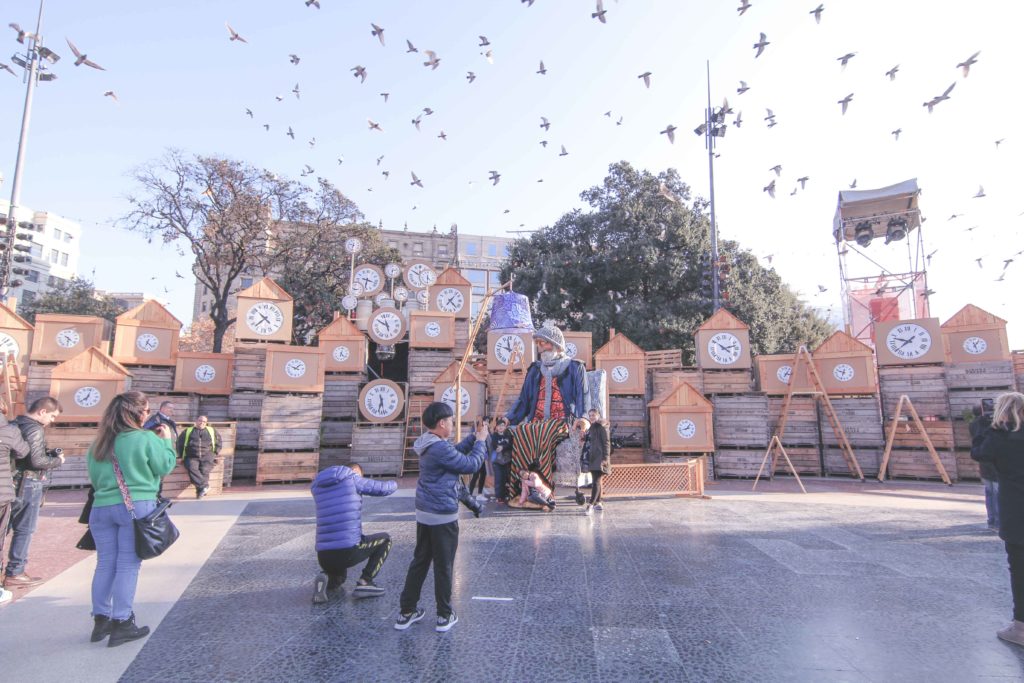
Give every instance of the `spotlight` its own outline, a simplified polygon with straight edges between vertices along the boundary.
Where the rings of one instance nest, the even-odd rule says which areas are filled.
[[[886,239],[885,242],[887,244],[893,241],[903,240],[907,234],[907,222],[904,217],[890,219],[887,225]]]
[[[706,124],[702,124],[694,129],[694,133],[699,136],[705,135],[707,128]]]
[[[378,345],[375,354],[379,361],[391,361],[395,356],[395,345]]]
[[[873,233],[872,224],[868,221],[864,221],[859,223],[858,223],[855,229],[855,238],[858,245],[864,248],[870,245],[873,238]]]

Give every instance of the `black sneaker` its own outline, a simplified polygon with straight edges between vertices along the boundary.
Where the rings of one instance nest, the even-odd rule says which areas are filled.
[[[457,615],[454,611],[447,617],[438,616],[435,630],[438,632],[448,632],[458,621]]]
[[[414,612],[408,613],[402,613],[394,625],[395,630],[406,630],[413,624],[424,618],[425,614],[424,610],[417,608]]]
[[[341,589],[347,577],[347,570],[342,570],[340,574],[329,575],[327,586],[327,591],[336,591]]]
[[[133,612],[128,619],[122,620],[112,620],[112,627],[108,642],[108,647],[115,647],[127,642],[133,641],[146,636],[150,633],[149,626],[143,626],[140,627],[135,624],[135,616]]]
[[[357,583],[353,590],[353,597],[357,598],[378,597],[384,595],[385,589],[370,581],[363,583],[361,582]]]
[[[109,617],[101,615],[94,616],[94,628],[91,635],[90,642],[99,642],[109,636],[113,627],[112,621]]]
[[[314,604],[325,604],[328,600],[327,591],[328,579],[327,575],[321,571],[316,577],[314,581],[314,594],[312,600]]]

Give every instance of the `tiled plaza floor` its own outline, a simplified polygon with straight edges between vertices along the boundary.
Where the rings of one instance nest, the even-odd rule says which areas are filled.
[[[382,598],[355,601],[348,592],[357,573],[350,570],[346,593],[319,607],[311,603],[312,580],[317,570],[313,546],[313,506],[310,500],[254,502],[248,507],[125,672],[123,681],[213,680],[238,681],[544,681],[929,681],[1020,680],[1024,677],[1024,651],[997,640],[993,633],[1010,619],[1008,580],[1002,544],[980,524],[980,509],[925,509],[894,504],[835,505],[818,495],[810,502],[722,496],[710,501],[653,500],[609,502],[606,511],[587,518],[574,505],[564,504],[553,514],[514,511],[489,505],[484,518],[462,518],[454,601],[460,621],[448,634],[435,633],[431,575],[423,587],[427,617],[404,633],[393,630],[399,594],[414,544],[413,498],[365,499],[365,532],[389,531],[396,543],[378,580],[389,592]]]

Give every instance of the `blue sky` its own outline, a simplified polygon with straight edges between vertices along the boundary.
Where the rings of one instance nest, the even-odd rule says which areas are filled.
[[[839,274],[830,230],[838,192],[856,178],[859,190],[919,178],[928,252],[937,250],[929,275],[934,315],[944,319],[969,302],[1009,319],[1011,343],[1024,346],[1024,326],[1015,307],[1024,255],[1001,275],[1003,259],[1024,248],[1019,190],[1024,141],[1013,83],[1019,81],[1018,31],[1024,10],[1011,0],[975,3],[970,10],[936,2],[827,1],[820,25],[808,13],[818,2],[762,0],[738,17],[735,3],[676,0],[606,0],[607,25],[594,21],[592,0],[537,0],[531,8],[515,0],[424,2],[322,0],[322,10],[305,7],[303,0],[127,2],[47,0],[43,31],[46,44],[65,57],[55,69],[60,79],[37,90],[21,203],[82,221],[82,271],[105,290],[146,291],[169,299],[174,314],[189,322],[193,284],[173,275],[190,269],[187,260],[113,226],[133,188],[128,172],[174,146],[194,153],[227,155],[295,178],[307,163],[356,201],[370,222],[422,231],[457,223],[465,233],[502,235],[547,225],[579,204],[578,192],[602,180],[609,164],[621,160],[655,171],[674,166],[699,195],[708,195],[707,159],[702,140],[690,132],[703,119],[706,59],[710,59],[714,103],[727,96],[744,121],[721,142],[715,172],[720,234],[772,259],[772,266],[815,306],[838,309]],[[0,110],[0,172],[12,176],[23,90],[17,79],[0,73],[0,91],[8,105]],[[7,0],[0,19],[35,26],[36,0]],[[66,36],[108,71],[72,66]],[[896,266],[905,258],[905,248],[871,245],[872,256]],[[930,116],[921,104],[955,82],[954,92]],[[979,60],[965,79],[955,65],[980,49]],[[761,191],[782,164],[776,200]],[[762,31],[771,43],[757,60],[751,47]],[[442,58],[436,71],[422,66],[428,48]],[[433,109],[418,133],[410,121],[426,107]],[[479,34],[490,40],[494,64],[482,57]],[[670,123],[678,127],[675,145],[658,133]],[[370,34],[372,22],[384,27],[386,47]],[[226,21],[250,42],[229,42]],[[855,96],[845,117],[836,102],[851,92]],[[797,177],[810,176],[806,189],[789,196]],[[769,130],[762,118],[771,107],[780,124]],[[365,84],[351,75],[355,65],[367,67]],[[18,44],[1,32],[6,58]],[[898,63],[901,71],[892,83],[883,73]],[[412,170],[423,180],[424,189],[408,185]],[[491,169],[503,175],[495,188],[486,179]],[[836,57],[857,52],[844,71]],[[368,131],[367,118],[380,122],[385,132]],[[649,90],[636,76],[652,71]],[[539,128],[541,115],[552,121],[549,132]],[[751,90],[735,94],[740,78]],[[421,51],[408,55],[406,38]],[[982,184],[987,198],[972,199]],[[535,74],[542,59],[549,73]]]

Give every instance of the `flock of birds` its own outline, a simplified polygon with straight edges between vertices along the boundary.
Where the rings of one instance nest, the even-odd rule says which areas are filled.
[[[94,61],[88,58],[88,54],[81,52],[78,48],[71,40],[66,38],[67,43],[75,58],[74,66],[87,66],[100,71],[106,71],[106,69]],[[12,22],[8,26],[17,33],[16,39],[20,44],[25,44],[27,40],[36,40],[36,35],[23,29],[18,23]],[[6,63],[0,62],[0,70],[8,72],[11,75],[17,77],[18,74]],[[117,101],[117,96],[113,90],[107,90],[103,95]]]

